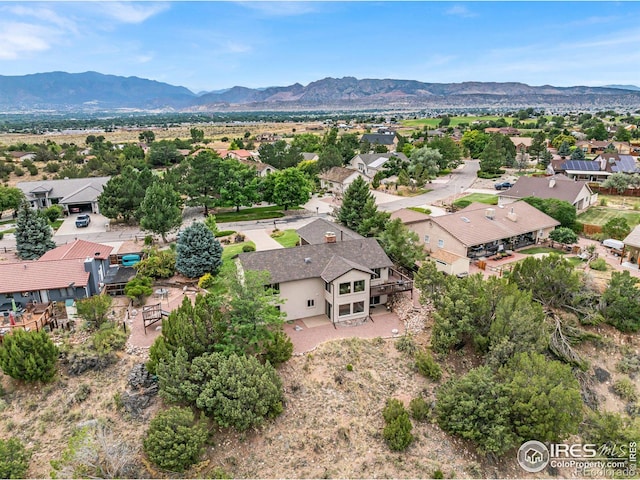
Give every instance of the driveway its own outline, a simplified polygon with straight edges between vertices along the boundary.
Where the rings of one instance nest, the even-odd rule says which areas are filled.
[[[246,239],[254,242],[256,246],[256,251],[270,250],[283,248],[283,246],[271,237],[269,232],[273,229],[254,229],[252,230],[243,230],[242,232],[246,237]]]
[[[110,219],[99,214],[92,213],[90,215],[91,221],[88,227],[77,228],[75,225],[75,220],[78,215],[71,215],[66,218],[63,223],[55,233],[54,237],[73,235],[80,236],[78,235],[89,234],[102,233],[107,231],[106,226]]]

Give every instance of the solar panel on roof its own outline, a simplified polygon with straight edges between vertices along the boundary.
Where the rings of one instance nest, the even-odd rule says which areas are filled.
[[[600,171],[600,166],[599,162],[592,161],[574,160],[570,160],[565,162],[561,167],[565,170],[570,170],[593,171]]]

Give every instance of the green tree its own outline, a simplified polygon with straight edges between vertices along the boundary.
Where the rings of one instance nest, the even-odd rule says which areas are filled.
[[[560,134],[555,136],[551,142],[551,144],[554,148],[558,149],[558,154],[561,154],[560,149],[562,148],[562,144],[565,143],[566,145],[564,148],[565,155],[569,155],[570,151],[570,147],[574,146],[576,143],[576,138],[571,135]]]
[[[579,147],[577,147],[572,151],[571,156],[571,160],[585,160],[585,155],[583,149]]]
[[[153,292],[152,286],[153,282],[151,278],[140,275],[137,275],[125,285],[124,291],[125,295],[133,301],[135,306],[139,306],[143,304],[145,298],[150,296]]]
[[[360,224],[363,220],[363,211],[368,199],[374,200],[373,194],[369,190],[369,186],[362,177],[358,176],[346,190],[343,197],[342,203],[337,216],[339,222],[353,230],[357,230]]]
[[[111,310],[112,301],[112,297],[106,294],[101,295],[96,295],[77,301],[76,304],[78,316],[90,324],[91,324],[93,328],[99,328],[102,324],[108,320],[108,316]]]
[[[185,229],[181,234],[177,243],[176,254],[176,267],[177,271],[190,278],[195,278],[200,277],[206,273],[217,274],[222,264],[222,248],[220,243],[206,226],[202,223],[196,222]]]
[[[140,142],[144,142],[148,144],[152,143],[155,139],[155,135],[154,131],[146,130],[140,133],[138,138]]]
[[[406,268],[410,269],[414,269],[417,262],[422,261],[426,258],[423,246],[420,242],[418,234],[410,230],[397,218],[387,223],[385,229],[380,235],[379,240],[385,252],[393,261]]]
[[[553,157],[551,153],[548,149],[544,148],[541,155],[539,160],[539,164],[545,168],[549,165]]]
[[[289,168],[276,172],[270,175],[273,179],[273,191],[271,201],[276,204],[284,207],[284,210],[288,210],[292,206],[300,205],[306,203],[309,199],[311,191],[311,187],[304,173],[297,168]]]
[[[18,479],[27,478],[27,472],[31,453],[27,451],[21,441],[18,438],[12,437],[8,439],[0,439],[0,478],[7,479]]]
[[[640,330],[640,288],[638,287],[639,279],[631,276],[628,270],[621,272],[613,272],[609,283],[602,297],[603,311],[606,320],[621,331],[626,332],[636,332]]]
[[[565,157],[569,156],[571,153],[570,147],[568,142],[564,141],[563,141],[559,147],[558,150],[558,155],[559,155],[564,158]]]
[[[321,138],[317,135],[309,133],[304,133],[302,134],[295,135],[291,143],[292,146],[297,148],[301,152],[312,153],[321,151]]]
[[[531,290],[534,299],[546,306],[555,308],[573,304],[576,297],[581,290],[582,280],[581,276],[573,267],[571,263],[559,255],[552,254],[543,258],[529,257],[516,263],[509,277],[509,282],[515,283],[521,290]]]
[[[143,442],[145,452],[153,463],[165,470],[176,472],[181,472],[198,462],[202,454],[205,443],[208,437],[206,422],[202,420],[196,421],[193,412],[188,408],[173,407],[157,414],[151,421],[149,428]]]
[[[588,138],[598,141],[604,141],[608,139],[608,132],[602,121],[597,121],[594,126],[585,130],[585,134],[586,134]]]
[[[439,150],[442,159],[437,163],[440,170],[455,168],[462,162],[462,150],[459,144],[455,142],[452,138],[447,136],[443,137],[435,138],[428,143],[428,147]]]
[[[164,242],[166,242],[166,234],[179,227],[182,222],[182,214],[179,206],[180,202],[180,198],[171,185],[167,183],[156,181],[147,188],[144,198],[140,206],[141,218],[140,224],[142,228],[162,236]]]
[[[479,156],[480,160],[480,169],[484,172],[491,174],[495,174],[500,173],[501,166],[508,165],[512,165],[515,161],[516,153],[515,146],[507,136],[496,134],[492,134],[489,138],[482,152]]]
[[[539,131],[534,135],[531,146],[529,148],[529,153],[535,160],[539,160],[544,150],[546,150],[546,137],[543,131]]]
[[[31,208],[28,202],[24,202],[18,212],[15,235],[16,239],[17,253],[20,258],[24,260],[32,260],[40,258],[43,254],[56,247],[52,239],[52,231],[47,220],[35,210]]]
[[[317,163],[320,172],[326,171],[335,166],[343,166],[343,160],[342,156],[338,147],[333,145],[329,145],[322,150],[319,156]]]
[[[622,240],[628,236],[631,231],[631,229],[628,224],[624,217],[614,217],[603,225],[602,232],[605,237],[615,239]]]
[[[564,227],[558,227],[550,233],[549,238],[554,241],[560,243],[567,245],[574,244],[578,242],[578,237],[576,233],[572,229]]]
[[[30,382],[37,381],[49,382],[55,375],[58,350],[45,331],[27,331],[17,328],[11,335],[4,335],[3,342],[0,346],[0,366],[5,374],[13,378]]]
[[[463,135],[460,144],[468,151],[471,158],[479,158],[489,140],[489,135],[485,134],[485,133],[478,130],[467,130]]]
[[[204,140],[204,130],[193,127],[190,130],[191,141],[194,143],[203,142]]]
[[[223,162],[223,175],[224,181],[220,188],[220,204],[227,206],[234,206],[238,212],[241,206],[245,206],[250,207],[260,200],[259,189],[259,182],[255,168],[241,163],[236,160],[231,159]]]
[[[500,455],[516,445],[516,439],[511,427],[510,414],[510,400],[507,395],[505,387],[495,376],[488,367],[479,367],[472,370],[463,377],[451,379],[437,391],[437,399],[435,411],[438,424],[443,430],[460,436],[476,443],[481,451]]]
[[[404,451],[412,442],[414,438],[411,432],[412,426],[408,413],[403,404],[398,399],[388,399],[383,412],[383,416],[385,420],[385,426],[383,430],[383,438],[392,451]]]
[[[573,374],[569,365],[556,361],[549,361],[542,354],[526,352],[516,354],[509,363],[499,370],[498,376],[505,385],[506,395],[510,401],[510,422],[519,442],[534,439],[543,442],[558,442],[577,432],[578,427],[582,420],[582,411],[583,407],[579,385]]]
[[[220,193],[225,181],[225,161],[222,160],[216,152],[204,151],[186,161],[185,169],[182,173],[178,171],[178,177],[175,181],[176,185],[173,187],[188,196],[187,205],[194,206],[203,206],[205,218],[209,213],[209,208],[214,208],[217,204]],[[241,174],[240,178],[236,179],[237,184],[236,188],[242,190],[240,181],[244,179]],[[229,191],[235,191],[232,187]]]
[[[572,204],[566,201],[551,198],[545,199],[541,199],[537,197],[526,197],[523,200],[559,222],[562,227],[571,228],[575,225],[577,216],[576,209]]]
[[[47,222],[53,223],[57,220],[62,217],[63,213],[63,209],[61,205],[51,205],[51,206],[41,211],[41,214],[49,221]]]
[[[146,188],[151,184],[153,179],[150,171],[146,167],[142,170],[138,170],[129,165],[125,166],[121,174],[111,177],[104,187],[102,192],[98,198],[99,207],[102,214],[111,219],[116,219],[121,218],[126,222],[133,218],[138,220],[140,216],[140,205],[145,194]]]
[[[416,173],[418,168],[420,167],[421,174],[419,183],[423,183],[423,180],[427,180],[436,177],[440,169],[440,165],[443,164],[442,154],[436,149],[428,147],[424,147],[413,150],[410,160],[409,171],[412,175],[414,179],[418,180]]]
[[[619,126],[616,131],[615,135],[615,139],[618,141],[623,142],[629,142],[631,139],[631,135],[630,131],[626,130],[623,126]]]
[[[178,151],[178,149],[173,141],[167,140],[161,140],[151,144],[148,155],[149,165],[162,167],[180,163],[183,157]]]
[[[204,222],[205,226],[209,229],[214,236],[216,236],[217,235],[219,231],[216,220],[215,215],[209,215],[205,218]]]
[[[262,425],[266,419],[273,418],[282,412],[283,393],[281,381],[276,371],[269,363],[261,364],[256,358],[233,354],[229,355],[214,353],[201,355],[193,360],[188,379],[183,386],[188,398],[194,400],[197,407],[202,410],[222,427],[233,427],[240,431]]]
[[[602,184],[602,188],[615,189],[619,194],[623,194],[627,188],[629,188],[632,182],[633,178],[632,176],[625,173],[620,172],[616,172],[609,176],[607,178]]]
[[[4,211],[11,210],[17,210],[20,206],[24,200],[24,196],[23,192],[19,189],[14,187],[7,187],[0,184],[0,218]]]
[[[170,278],[175,274],[176,254],[172,249],[159,250],[158,248],[154,247],[146,251],[146,256],[138,263],[134,266],[139,276],[154,278]]]
[[[302,152],[296,144],[290,146],[283,140],[279,140],[271,144],[267,143],[261,145],[258,150],[260,161],[268,164],[279,170],[283,170],[288,168],[297,166],[303,159]]]

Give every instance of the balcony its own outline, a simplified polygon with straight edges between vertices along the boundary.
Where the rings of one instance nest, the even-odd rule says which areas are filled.
[[[390,268],[389,271],[389,277],[387,281],[381,284],[371,285],[370,290],[370,296],[373,297],[383,295],[387,295],[400,292],[409,291],[413,289],[413,280],[406,275],[394,269]]]

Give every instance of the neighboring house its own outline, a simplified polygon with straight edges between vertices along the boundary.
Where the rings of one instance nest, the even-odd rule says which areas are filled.
[[[337,242],[364,239],[365,237],[340,224],[328,221],[322,218],[317,219],[306,225],[298,229],[297,232],[300,238],[301,245],[314,244],[321,244],[326,242],[327,236],[334,236]]]
[[[319,156],[317,153],[309,152],[303,152],[302,155],[304,161],[317,161],[319,160]]]
[[[10,151],[6,153],[13,161],[20,162],[27,160],[31,160],[35,159],[36,155],[36,153],[32,152],[14,151]]]
[[[592,205],[596,204],[598,199],[598,194],[593,192],[586,181],[575,181],[563,175],[556,175],[548,177],[536,177],[524,176],[520,176],[512,188],[497,193],[498,196],[505,205],[527,197],[535,197],[545,199],[552,198],[569,202],[575,207],[578,212],[582,211]]]
[[[368,142],[372,147],[376,145],[381,145],[387,147],[387,149],[391,151],[395,151],[398,143],[398,138],[394,132],[387,133],[373,133],[363,134],[360,141],[361,143]]]
[[[614,153],[602,153],[593,160],[567,160],[560,165],[556,171],[565,173],[569,178],[577,180],[596,181],[604,181],[606,178],[614,173],[640,173],[640,168],[637,167],[635,158],[629,155]]]
[[[640,225],[638,225],[632,231],[623,241],[625,248],[628,253],[629,262],[634,265],[640,268]]]
[[[238,160],[254,160],[254,154],[248,150],[242,149],[235,150],[221,149],[216,149],[216,151],[221,158],[232,158]]]
[[[104,279],[109,269],[109,256],[113,248],[109,246],[81,240],[58,247],[47,252],[39,260],[11,263],[0,263],[0,303],[13,300],[23,306],[30,302],[43,303],[88,297],[100,293]]]
[[[590,154],[598,154],[603,152],[608,149],[614,149],[618,152],[623,153],[630,153],[628,150],[627,152],[628,144],[621,142],[614,142],[607,140],[602,141],[592,140],[583,140],[576,142],[576,147],[581,148],[585,153]],[[625,152],[620,152],[619,148],[625,150]]]
[[[511,127],[490,127],[484,129],[484,132],[488,134],[497,133],[504,135],[512,136],[516,136],[520,135],[520,131],[518,129]]]
[[[395,211],[392,217],[401,218],[408,228],[418,234],[421,241],[434,258],[439,258],[441,249],[459,257],[475,258],[490,255],[500,251],[517,249],[547,240],[551,231],[561,223],[523,201],[518,201],[502,208],[479,203],[474,203],[455,213],[437,217],[433,217],[408,210]]]
[[[360,321],[370,316],[370,306],[386,303],[389,294],[413,289],[413,282],[392,269],[393,265],[375,238],[368,238],[338,242],[335,237],[328,236],[323,243],[306,245],[290,248],[251,252],[239,254],[237,261],[240,271],[257,270],[268,271],[272,288],[285,300],[281,308],[289,320],[318,316],[325,316],[334,323]]]
[[[238,159],[239,162],[243,164],[251,167],[256,169],[257,176],[264,177],[269,174],[277,171],[276,168],[268,164],[262,162],[251,160],[242,159],[242,160]]]
[[[390,158],[394,157],[398,158],[404,162],[409,162],[409,160],[404,153],[394,153],[382,153],[362,154],[358,154],[351,159],[349,163],[349,167],[362,173],[371,181],[377,172],[383,169],[385,164],[389,161]]]
[[[333,167],[325,172],[320,174],[319,176],[321,187],[335,194],[343,194],[355,179],[359,176],[368,181],[367,177],[362,173],[349,168],[339,167]]]
[[[16,185],[23,193],[33,208],[42,209],[55,204],[61,205],[66,213],[73,213],[86,212],[99,213],[98,198],[102,192],[105,184],[109,181],[110,177],[85,178],[20,182]]]
[[[515,146],[517,151],[528,151],[532,144],[533,140],[533,138],[529,137],[510,137],[510,139]]]

